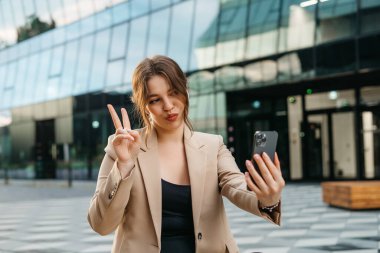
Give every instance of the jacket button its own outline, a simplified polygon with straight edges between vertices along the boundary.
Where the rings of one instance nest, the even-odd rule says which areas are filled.
[[[202,233],[198,233],[198,240],[201,240],[202,238]]]

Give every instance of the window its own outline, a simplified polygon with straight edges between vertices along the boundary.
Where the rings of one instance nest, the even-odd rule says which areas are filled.
[[[147,51],[147,55],[150,56],[160,54],[165,56],[166,52],[168,42],[167,37],[168,39],[169,25],[169,19],[170,9],[165,9],[158,12],[152,13],[150,21],[149,30]]]
[[[189,53],[191,37],[190,36],[193,12],[194,10],[194,4],[191,0],[177,5],[173,6],[172,12],[171,27],[169,43],[169,48],[168,55],[174,59],[184,71],[188,70]]]
[[[72,94],[72,92],[74,80],[75,71],[77,67],[78,54],[79,42],[77,41],[72,41],[66,45],[66,48],[64,57],[64,61],[61,80],[60,90],[60,94],[63,96],[68,96]]]
[[[128,51],[126,57],[126,72],[124,77],[124,81],[130,84],[133,71],[137,65],[145,56],[145,47],[147,31],[148,23],[148,17],[143,17],[133,20],[130,24],[131,26],[130,31],[128,47]]]
[[[91,72],[89,90],[94,91],[99,90],[104,87],[105,75],[108,61],[107,57],[108,53],[108,49],[110,45],[110,30],[105,30],[96,34],[94,53]]]
[[[317,44],[323,43],[343,38],[354,35],[355,31],[356,15],[356,0],[328,0],[330,1],[319,2],[318,7],[318,14],[319,24],[317,28]]]
[[[124,24],[117,26],[112,29],[112,38],[110,52],[109,59],[115,59],[120,58],[125,56],[126,48],[126,44],[128,28],[128,23],[124,23]]]
[[[87,91],[89,76],[92,59],[92,50],[94,42],[94,36],[88,36],[82,38],[80,44],[80,48],[77,66],[76,69],[76,78],[75,82],[74,95],[81,94]]]
[[[107,86],[121,85],[122,83],[122,75],[124,67],[124,59],[116,61],[110,62],[109,62],[107,70],[107,75],[106,86],[109,87]]]
[[[250,7],[249,20],[248,36],[246,57],[249,59],[261,57],[273,54],[277,52],[278,22],[279,17],[279,13],[280,1],[276,0],[259,0],[251,3]]]

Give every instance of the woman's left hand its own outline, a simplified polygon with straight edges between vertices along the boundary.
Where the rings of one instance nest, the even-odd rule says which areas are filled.
[[[262,206],[272,206],[276,204],[280,201],[281,197],[281,192],[285,185],[285,182],[282,176],[279,159],[276,152],[274,162],[274,164],[271,160],[267,154],[264,152],[262,156],[255,154],[257,155],[252,156],[259,168],[255,168],[254,167],[251,161],[246,160],[246,165],[248,172],[245,173],[245,177],[248,187],[251,191],[255,192],[259,201]],[[256,170],[256,169],[260,170],[261,176]],[[253,183],[252,178],[254,181]]]

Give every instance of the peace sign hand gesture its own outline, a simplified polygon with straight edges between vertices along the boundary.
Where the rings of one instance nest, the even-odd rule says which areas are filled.
[[[122,178],[128,176],[133,167],[135,159],[136,159],[141,145],[141,138],[139,132],[135,130],[131,130],[131,127],[129,119],[128,114],[125,108],[121,108],[122,118],[122,124],[113,106],[109,104],[107,106],[112,118],[112,120],[116,130],[114,138],[112,142],[117,158],[117,167],[119,168]]]

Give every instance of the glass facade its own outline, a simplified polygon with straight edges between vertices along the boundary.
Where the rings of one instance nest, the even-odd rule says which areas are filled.
[[[1,165],[11,177],[32,178],[65,178],[67,165],[62,159],[63,145],[70,145],[71,166],[76,179],[95,179],[108,135],[113,132],[105,106],[109,102],[117,107],[126,106],[130,108],[131,76],[135,67],[144,57],[160,54],[168,55],[177,61],[188,76],[191,97],[190,116],[196,130],[221,134],[241,165],[248,156],[251,136],[249,132],[235,137],[237,127],[262,128],[279,128],[285,175],[291,179],[317,179],[345,177],[345,171],[339,173],[331,159],[345,159],[339,150],[339,128],[342,122],[353,125],[350,141],[362,143],[354,149],[348,149],[356,158],[352,163],[356,165],[349,169],[348,178],[380,178],[379,153],[363,154],[364,146],[377,147],[379,134],[358,134],[377,123],[379,98],[369,104],[362,104],[367,88],[379,85],[380,51],[378,47],[380,40],[380,2],[376,0],[190,0],[183,1],[133,0],[80,0],[47,1],[0,0],[0,149]],[[320,157],[318,161],[320,173],[316,176],[306,170],[305,158],[313,156],[314,152]],[[320,140],[309,136],[316,133],[317,129],[324,134],[321,150],[302,153],[303,147],[311,147]],[[350,99],[342,100],[337,104],[325,99],[329,91],[341,90],[340,95],[351,94]],[[294,103],[289,103],[289,98],[297,98]],[[307,94],[309,87],[313,94]]]

